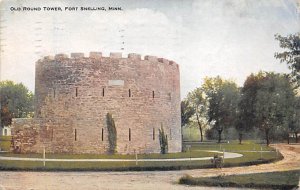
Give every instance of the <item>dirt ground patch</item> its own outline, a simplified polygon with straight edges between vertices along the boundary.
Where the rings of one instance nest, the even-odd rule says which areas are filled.
[[[281,160],[273,163],[257,165],[242,167],[235,167],[229,168],[215,169],[199,170],[195,170],[185,171],[185,173],[194,176],[192,177],[196,177],[213,176],[222,174],[229,175],[238,174],[257,173],[268,172],[293,170],[300,169],[300,144],[273,144],[275,145],[270,145],[274,148],[278,149],[284,157],[285,158]]]

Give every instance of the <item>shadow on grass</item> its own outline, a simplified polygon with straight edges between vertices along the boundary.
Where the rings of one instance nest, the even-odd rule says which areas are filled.
[[[297,187],[299,182],[300,170],[292,170],[294,171],[276,172],[261,173],[249,174],[237,175],[221,176],[211,177],[195,178],[191,176],[187,175],[184,176],[179,179],[179,184],[191,185],[196,186],[212,186],[227,187],[250,188],[258,188],[281,189],[293,189]]]

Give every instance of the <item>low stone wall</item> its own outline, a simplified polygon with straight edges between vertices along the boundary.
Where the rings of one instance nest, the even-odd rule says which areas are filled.
[[[13,152],[18,153],[24,153],[37,152],[39,148],[38,144],[39,138],[39,124],[38,120],[31,118],[22,119],[24,118],[20,119],[13,119],[12,122],[12,143],[11,148]]]

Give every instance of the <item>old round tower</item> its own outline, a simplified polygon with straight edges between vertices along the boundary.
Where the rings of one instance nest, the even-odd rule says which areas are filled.
[[[91,52],[88,58],[82,53],[72,53],[70,58],[64,54],[58,54],[54,57],[48,56],[36,62],[35,97],[35,118],[28,120],[13,120],[13,130],[14,148],[22,152],[40,152],[42,146],[46,147],[46,152],[89,153],[106,153],[109,147],[107,122],[106,117],[108,113],[112,114],[115,123],[117,144],[116,151],[122,154],[137,152],[142,153],[160,152],[159,130],[162,126],[168,140],[168,152],[181,152],[180,87],[179,65],[169,60],[152,56],[145,56],[143,60],[139,54],[129,54],[127,58],[123,58],[121,53],[111,53],[109,57],[103,57],[100,52]]]

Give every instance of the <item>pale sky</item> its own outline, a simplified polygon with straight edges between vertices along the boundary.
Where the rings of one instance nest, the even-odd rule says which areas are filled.
[[[40,57],[57,53],[84,52],[87,56],[90,51],[98,51],[103,52],[104,56],[108,56],[110,52],[123,52],[123,58],[129,53],[139,53],[143,55],[153,55],[173,60],[180,65],[181,85],[181,97],[184,98],[188,92],[201,85],[205,76],[220,76],[234,80],[241,86],[248,75],[261,70],[265,71],[288,72],[287,67],[274,58],[274,52],[281,51],[277,42],[274,38],[274,34],[278,33],[283,35],[300,32],[300,9],[297,9],[297,0],[176,0],[170,1],[156,0],[152,1],[142,0],[116,0],[112,1],[88,0],[1,0],[1,61],[2,65],[1,80],[11,80],[24,83],[30,90],[34,91],[35,63]],[[102,7],[115,6],[122,7],[123,11],[64,11],[65,6],[77,6]],[[62,7],[63,11],[49,12],[45,11],[11,11],[11,9],[19,7],[46,7],[49,6]]]

